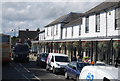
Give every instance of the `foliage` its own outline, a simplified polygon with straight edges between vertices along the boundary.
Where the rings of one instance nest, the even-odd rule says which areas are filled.
[[[66,46],[66,43],[64,41],[63,43],[60,43],[58,44],[64,47]]]
[[[115,50],[119,50],[120,48],[120,42],[118,41],[114,41],[113,43],[113,47]]]
[[[85,50],[90,49],[91,46],[91,42],[90,41],[86,41],[82,43],[82,48]]]
[[[74,47],[79,47],[80,46],[80,42],[79,41],[75,41],[73,44]]]
[[[107,42],[106,42],[102,41],[104,42],[99,42],[98,45],[99,49],[103,52],[105,52],[107,50],[108,46]]]
[[[66,45],[68,49],[68,50],[72,51],[73,45],[73,43],[69,42],[67,42]]]

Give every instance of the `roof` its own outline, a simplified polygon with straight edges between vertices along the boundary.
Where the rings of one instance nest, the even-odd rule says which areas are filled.
[[[49,24],[44,27],[48,27],[59,23],[65,23],[65,24],[70,22],[71,21],[72,21],[82,16],[82,14],[80,13],[74,13],[72,12],[68,14],[60,17],[55,20]]]
[[[98,13],[105,10],[114,8],[120,6],[120,2],[103,2],[97,6],[86,12],[85,13],[84,15],[89,15],[94,13]]]
[[[45,28],[44,30],[42,30],[38,33],[44,33],[45,32]]]
[[[70,22],[63,27],[70,27],[82,24],[82,17],[80,17],[80,18]]]
[[[33,39],[33,41],[38,34],[38,31],[31,31],[23,30],[19,30],[19,38],[24,41],[26,40],[24,39],[29,39],[27,38],[32,39]]]

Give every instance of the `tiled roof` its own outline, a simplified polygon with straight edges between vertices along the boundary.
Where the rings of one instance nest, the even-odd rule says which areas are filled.
[[[46,27],[54,25],[60,23],[65,23],[65,24],[70,22],[71,21],[75,20],[76,19],[77,19],[83,15],[80,13],[74,13],[72,12],[68,14],[60,17],[49,24],[44,27]]]
[[[82,17],[80,17],[80,18],[70,22],[63,27],[69,27],[78,25],[82,24]]]
[[[38,34],[38,31],[31,31],[19,30],[19,38],[24,41],[26,40],[24,39],[29,39],[27,38],[32,39],[34,40]]]
[[[98,13],[104,10],[114,8],[118,6],[120,6],[120,2],[103,2],[97,6],[86,12],[85,13],[84,15],[89,15],[94,13]]]

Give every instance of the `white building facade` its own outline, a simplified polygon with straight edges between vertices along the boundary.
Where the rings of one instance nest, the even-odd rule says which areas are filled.
[[[99,57],[104,59],[101,60],[105,60],[108,63],[110,63],[109,59],[115,60],[116,54],[115,56],[116,51],[114,50],[117,50],[113,48],[114,42],[119,41],[120,41],[120,6],[119,4],[120,2],[103,2],[94,8],[88,11],[81,16],[81,14],[78,18],[78,16],[78,14],[73,14],[76,15],[77,15],[77,17],[75,16],[73,17],[76,17],[72,20],[69,20],[72,13],[68,14],[67,17],[66,16],[66,15],[59,18],[52,22],[46,26],[45,27],[45,32],[44,34],[45,38],[45,42],[49,43],[48,47],[49,45],[50,50],[54,50],[53,42],[56,46],[58,47],[56,47],[58,51],[56,52],[63,52],[60,50],[68,51],[63,53],[68,53],[71,57],[74,56],[76,57],[77,54],[73,54],[77,52],[77,53],[82,53],[78,55],[85,56],[90,56],[92,60],[90,61],[95,61],[100,60]],[[74,46],[75,41],[79,41],[78,46],[82,46],[76,50],[76,48],[78,47]],[[72,51],[71,51],[68,49],[67,48],[67,44],[70,43],[69,46],[72,44]],[[102,49],[102,45],[104,49],[105,45],[106,47],[104,52]],[[90,48],[86,48],[87,45]],[[82,52],[78,52],[80,50],[82,50]],[[103,51],[103,54],[99,53]],[[101,54],[102,57],[98,56]],[[48,51],[51,52],[55,52],[53,51]],[[68,22],[64,22],[66,21],[70,21]],[[38,40],[42,40],[41,38]],[[41,37],[42,33],[40,36]],[[84,46],[83,48],[81,47]],[[64,19],[66,18],[66,20]],[[68,52],[69,50],[70,52]],[[107,48],[109,49],[106,49]],[[72,54],[69,54],[70,53]]]

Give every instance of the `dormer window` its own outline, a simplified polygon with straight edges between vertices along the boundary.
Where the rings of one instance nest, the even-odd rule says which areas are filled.
[[[116,8],[115,11],[115,29],[118,30],[119,29],[120,31],[120,7],[118,8]]]

